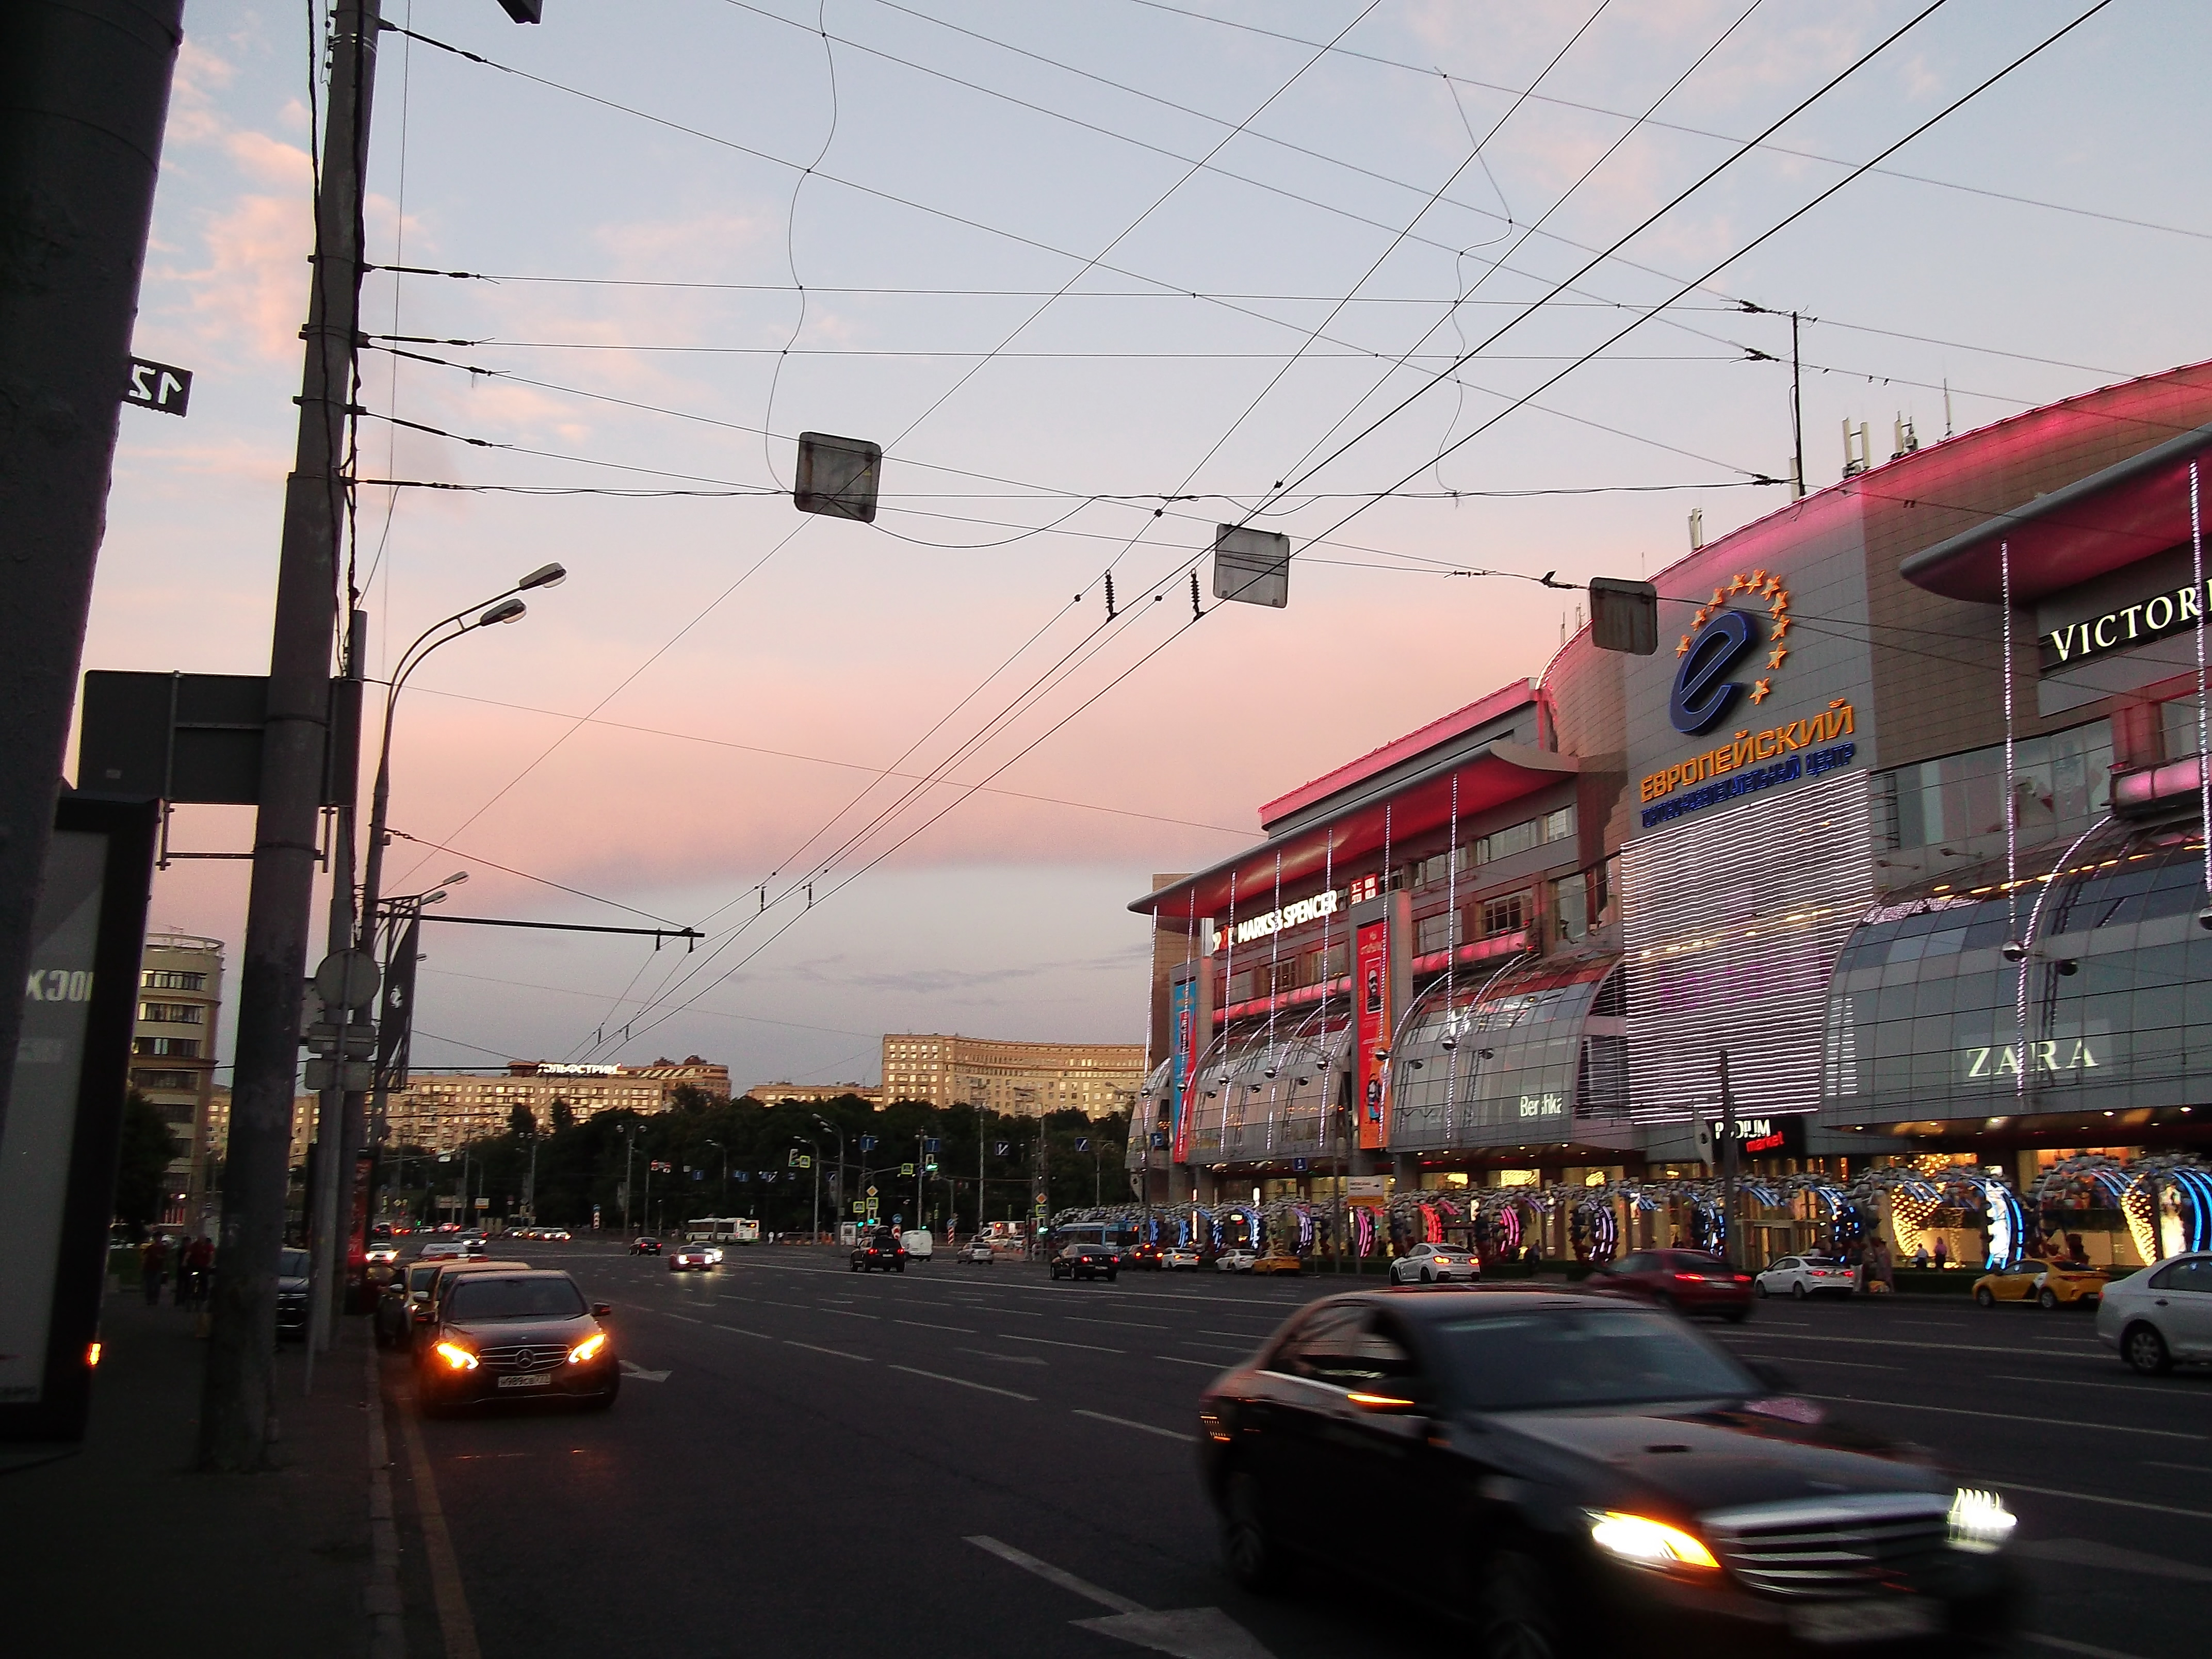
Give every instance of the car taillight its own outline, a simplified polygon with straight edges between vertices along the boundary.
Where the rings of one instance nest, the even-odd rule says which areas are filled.
[[[1679,1270],[1673,1276],[1677,1282],[1704,1282],[1706,1275]]]

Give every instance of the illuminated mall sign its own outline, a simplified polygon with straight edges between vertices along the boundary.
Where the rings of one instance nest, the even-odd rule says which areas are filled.
[[[1214,934],[1214,949],[1218,951],[1231,942],[1241,945],[1335,914],[1342,905],[1344,895],[1333,889],[1234,924],[1233,928],[1216,928]]]
[[[544,1076],[608,1077],[620,1075],[621,1066],[613,1064],[570,1063],[540,1063],[535,1069],[535,1074]]]
[[[1731,676],[1738,665],[1764,653],[1767,677],[1754,679],[1747,700],[1756,706],[1772,693],[1771,674],[1781,669],[1790,651],[1784,641],[1790,625],[1789,590],[1777,576],[1764,568],[1737,574],[1714,589],[1711,600],[1694,613],[1692,633],[1682,635],[1677,648],[1678,666],[1668,705],[1670,724],[1686,736],[1701,735],[1723,722],[1746,688]],[[1734,605],[1741,597],[1754,606],[1764,601],[1766,616]]]
[[[2098,1055],[2090,1037],[2067,1037],[2027,1043],[2032,1075],[2043,1076],[2085,1073],[2106,1063]],[[2014,1043],[1966,1048],[1957,1050],[1961,1080],[1989,1082],[2021,1077],[2023,1067],[2023,1045]]]
[[[1835,699],[1822,714],[1758,732],[1740,728],[1728,741],[1641,779],[1642,826],[1649,830],[1696,811],[1808,776],[1818,776],[1850,763],[1856,757],[1855,743],[1817,748],[1855,730],[1855,708],[1846,699]],[[1686,787],[1691,793],[1668,799]]]
[[[2119,606],[2094,616],[2064,622],[2039,636],[2042,669],[2045,672],[2196,627],[2203,613],[2203,590],[2191,581],[2175,589],[2158,592],[2148,599]]]

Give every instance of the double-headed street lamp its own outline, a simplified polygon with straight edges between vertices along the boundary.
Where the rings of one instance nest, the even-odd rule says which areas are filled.
[[[836,1173],[833,1183],[833,1201],[838,1208],[839,1219],[842,1219],[844,1200],[842,1182],[845,1167],[845,1144],[842,1127],[817,1114],[814,1121],[836,1137],[837,1147]],[[816,1234],[818,1240],[818,1182],[817,1179]]]

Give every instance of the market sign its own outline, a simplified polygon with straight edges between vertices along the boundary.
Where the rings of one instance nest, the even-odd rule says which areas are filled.
[[[1231,928],[1217,928],[1214,933],[1214,949],[1218,951],[1232,942],[1239,945],[1334,915],[1344,902],[1344,895],[1334,889],[1237,922]]]
[[[1642,827],[1649,830],[1696,811],[1808,776],[1817,776],[1850,763],[1856,757],[1855,743],[1816,748],[1855,730],[1855,710],[1849,700],[1838,698],[1821,714],[1754,732],[1747,728],[1735,731],[1728,741],[1643,778],[1639,786]],[[1675,792],[1694,785],[1689,793],[1670,799]]]

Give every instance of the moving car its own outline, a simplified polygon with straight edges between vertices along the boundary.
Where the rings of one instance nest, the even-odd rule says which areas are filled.
[[[572,1235],[568,1230],[562,1228],[546,1228],[538,1230],[534,1236],[543,1240],[556,1242],[571,1242]]]
[[[1303,1308],[1255,1357],[1222,1374],[1200,1397],[1201,1482],[1218,1516],[1225,1565],[1242,1583],[1263,1590],[1281,1585],[1305,1547],[1472,1625],[1476,1652],[1512,1656],[1784,1654],[1847,1644],[1858,1655],[1898,1644],[1951,1654],[2006,1637],[2018,1592],[2006,1549],[2015,1521],[1996,1492],[1957,1482],[1923,1454],[1826,1420],[1821,1409],[1661,1310],[1586,1291],[1515,1286],[1437,1297],[1353,1292]],[[1315,1531],[1311,1516],[1353,1512],[1389,1515],[1392,1525]],[[1407,1571],[1408,1540],[1449,1540]]]
[[[1238,1247],[1222,1251],[1216,1258],[1216,1267],[1218,1271],[1228,1273],[1248,1273],[1251,1271],[1257,1258],[1253,1251],[1245,1248]]]
[[[1812,1255],[1796,1255],[1780,1258],[1754,1277],[1753,1288],[1759,1297],[1786,1294],[1802,1301],[1814,1295],[1850,1296],[1856,1291],[1856,1270],[1850,1264],[1837,1259]]]
[[[663,1243],[657,1237],[641,1236],[633,1239],[629,1246],[629,1253],[633,1255],[659,1255],[663,1253]]]
[[[2008,1268],[1984,1274],[1975,1282],[1972,1292],[1976,1304],[1986,1309],[2002,1302],[2033,1302],[2047,1310],[2100,1297],[2110,1275],[2105,1270],[2085,1264],[2028,1257]]]
[[[309,1321],[309,1297],[311,1267],[309,1252],[303,1249],[287,1247],[281,1250],[276,1285],[277,1293],[276,1323],[278,1338],[306,1336]]]
[[[1423,1243],[1415,1245],[1390,1264],[1390,1282],[1400,1285],[1479,1280],[1481,1265],[1474,1252],[1442,1244]]]
[[[427,1415],[494,1399],[566,1399],[600,1410],[612,1405],[620,1389],[619,1364],[611,1330],[600,1322],[612,1312],[608,1304],[589,1304],[570,1276],[558,1270],[519,1270],[464,1272],[441,1288],[432,1328],[417,1360],[417,1401]]]
[[[1085,1243],[1068,1245],[1061,1249],[1049,1262],[1049,1277],[1055,1281],[1061,1279],[1091,1280],[1103,1276],[1109,1284],[1116,1280],[1121,1266],[1119,1255],[1109,1246]]]
[[[458,1276],[473,1272],[489,1270],[527,1270],[528,1264],[514,1260],[488,1261],[464,1257],[447,1260],[432,1264],[431,1275],[422,1297],[416,1298],[410,1296],[409,1308],[410,1333],[409,1345],[418,1352],[428,1338],[435,1319],[437,1306],[447,1286]]]
[[[852,1250],[849,1270],[856,1272],[881,1270],[904,1273],[907,1262],[907,1253],[896,1234],[887,1229],[872,1234]]]
[[[1302,1260],[1296,1253],[1279,1248],[1271,1248],[1254,1262],[1250,1271],[1256,1274],[1273,1274],[1286,1273],[1296,1275],[1302,1272]]]
[[[1124,1252],[1125,1265],[1133,1268],[1155,1272],[1162,1270],[1165,1252],[1163,1247],[1155,1243],[1141,1243],[1132,1246]]]
[[[422,1246],[417,1259],[422,1261],[456,1260],[462,1259],[471,1254],[468,1245],[459,1240],[452,1238],[432,1239]]]
[[[713,1268],[720,1261],[720,1252],[709,1245],[699,1243],[686,1243],[667,1253],[669,1270],[672,1273],[691,1270],[704,1271]]]
[[[2212,1251],[2184,1254],[2103,1285],[2096,1316],[2096,1334],[2100,1342],[2117,1350],[2130,1366],[2142,1375],[2164,1374],[2175,1362],[2212,1360]]]
[[[1195,1272],[1201,1265],[1201,1255],[1196,1245],[1185,1243],[1167,1247],[1163,1253],[1161,1260],[1164,1269]]]
[[[933,1235],[927,1230],[916,1230],[904,1232],[901,1241],[906,1250],[909,1260],[927,1262],[933,1258]]]
[[[1588,1282],[1593,1286],[1625,1292],[1685,1314],[1712,1313],[1737,1323],[1749,1316],[1753,1297],[1753,1278],[1725,1261],[1702,1252],[1672,1249],[1638,1251],[1592,1274]]]
[[[376,1346],[382,1347],[404,1346],[409,1345],[412,1310],[424,1302],[439,1272],[437,1262],[417,1261],[386,1283],[372,1313],[373,1331]]]
[[[961,1262],[994,1265],[996,1256],[988,1239],[974,1238],[968,1243],[960,1247],[957,1258]]]

